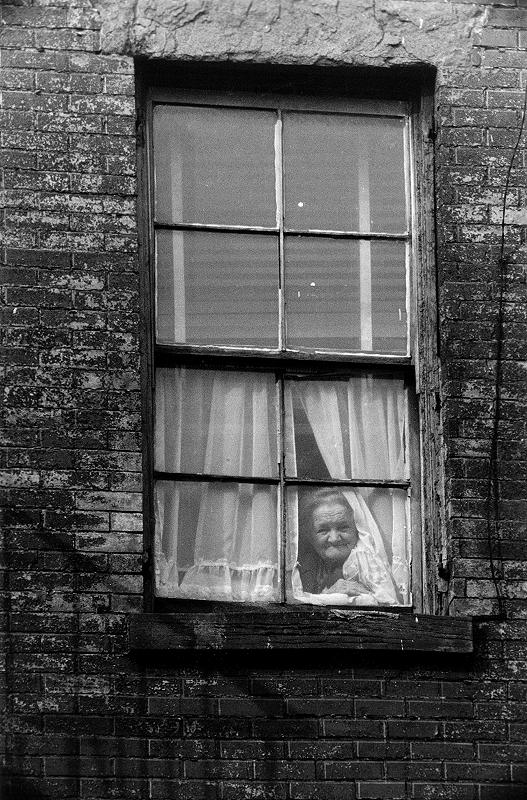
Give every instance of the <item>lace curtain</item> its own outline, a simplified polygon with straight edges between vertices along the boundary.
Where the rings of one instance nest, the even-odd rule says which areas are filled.
[[[204,371],[180,368],[157,370],[155,451],[157,471],[244,476],[248,482],[186,481],[159,480],[156,487],[156,593],[161,596],[260,602],[279,600],[279,557],[278,494],[276,486],[249,482],[250,478],[277,478],[277,392],[274,376],[268,374]],[[285,427],[286,471],[290,477],[296,476],[303,440],[297,435],[300,425],[298,409],[302,409],[320,461],[331,478],[397,479],[407,476],[404,462],[405,394],[401,381],[362,375],[345,381],[317,381],[285,382],[286,423]],[[406,524],[406,492],[399,490],[347,489],[343,492],[352,509],[362,550],[385,570],[389,578],[378,602],[393,604],[409,602],[409,551]],[[298,602],[346,602],[329,594],[308,596],[303,590],[298,569],[298,491],[293,487],[287,490],[287,590],[289,598]]]
[[[295,395],[307,417],[313,435],[330,477],[337,479],[356,478],[383,480],[404,479],[407,475],[407,467],[404,461],[405,446],[404,437],[406,413],[405,404],[406,395],[402,381],[365,375],[344,381],[307,381],[288,385],[289,397],[286,402],[286,424],[289,428],[288,440],[295,441]],[[374,595],[380,604],[408,603],[410,598],[409,579],[409,545],[406,521],[407,492],[398,489],[342,488],[342,493],[352,510],[359,538],[357,551],[362,561],[360,566],[363,576],[378,584]],[[333,595],[309,595],[303,591],[297,567],[299,544],[297,492],[290,491],[290,499],[288,560],[292,570],[292,597],[305,602],[329,604],[339,602]],[[289,474],[296,474],[296,448],[290,447],[286,464]]]
[[[156,584],[158,595],[207,599],[269,601],[278,599],[278,575],[277,491],[275,486],[250,483],[186,482],[159,481],[156,488]],[[273,376],[254,373],[245,374],[181,369],[158,369],[156,385],[156,424],[155,439],[156,469],[164,471],[257,477],[276,477],[278,473],[276,449],[276,388]]]

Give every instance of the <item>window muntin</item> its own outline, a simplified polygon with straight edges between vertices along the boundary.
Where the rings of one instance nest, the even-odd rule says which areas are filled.
[[[156,266],[157,341],[164,360],[156,378],[156,590],[158,595],[228,600],[341,604],[410,604],[410,483],[408,420],[410,370],[396,374],[371,371],[378,363],[410,364],[408,347],[409,267],[410,242],[407,120],[398,107],[394,115],[322,114],[288,109],[283,101],[273,110],[157,104],[153,112],[153,141]],[[326,496],[326,513],[351,514],[360,540],[347,554],[349,594],[332,590],[331,571],[307,572],[301,562],[306,549],[301,528],[306,498],[333,486],[333,497]],[[193,352],[202,365],[207,351],[224,352],[230,364],[214,361],[215,371],[180,367],[178,349],[188,360]],[[255,372],[243,371],[246,352],[284,355],[283,368],[264,373],[265,361],[254,363]],[[355,363],[335,380],[327,379],[326,358],[361,355],[361,371]],[[324,356],[320,363],[310,360],[309,376],[294,356],[303,352]],[[358,590],[371,585],[373,574],[379,584],[360,601]],[[214,150],[220,141],[227,150],[214,165]],[[362,567],[352,563],[362,549]],[[379,553],[367,564],[363,553]],[[255,451],[247,456],[248,440]]]

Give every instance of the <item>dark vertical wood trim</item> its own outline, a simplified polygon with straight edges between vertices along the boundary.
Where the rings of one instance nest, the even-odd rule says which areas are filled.
[[[285,446],[285,430],[286,422],[285,399],[285,382],[282,374],[278,377],[278,405],[277,412],[279,416],[278,425],[277,445],[279,449],[279,475],[280,481],[278,491],[279,514],[278,517],[280,527],[279,534],[279,557],[278,561],[280,573],[278,577],[280,592],[280,602],[286,603],[287,577],[287,515],[286,496],[285,473],[285,459],[286,455]]]
[[[423,550],[422,574],[423,578],[423,598],[422,611],[426,613],[444,613],[437,583],[437,566],[444,540],[444,483],[439,408],[440,387],[438,333],[437,328],[438,308],[435,239],[435,192],[434,169],[434,88],[431,82],[424,88],[414,130],[414,148],[416,168],[416,213],[417,233],[415,245],[416,259],[416,313],[417,355],[416,362],[417,376],[422,479],[421,478]]]
[[[153,278],[151,264],[152,258],[151,231],[150,183],[148,149],[150,136],[149,131],[150,122],[148,88],[136,63],[137,153],[137,204],[139,247],[138,251],[139,259],[141,306],[140,342],[141,352],[142,430],[143,462],[143,556],[144,606],[146,611],[152,611],[154,602],[153,559],[154,525],[153,470],[153,391],[154,379],[153,362],[154,342],[153,297],[152,284]]]
[[[412,105],[407,143],[409,168],[411,173],[412,247],[410,286],[411,338],[419,403],[408,402],[410,429],[408,445],[412,471],[412,494],[410,519],[412,530],[412,589],[416,610],[426,612],[438,610],[437,593],[434,580],[437,570],[436,558],[432,556],[433,563],[427,563],[427,552],[437,553],[442,534],[441,504],[437,499],[442,490],[442,470],[437,455],[440,446],[438,417],[435,401],[438,392],[437,337],[437,305],[435,271],[433,144],[429,134],[433,124],[434,88],[424,87],[422,97]],[[139,189],[138,204],[144,321],[143,344],[144,377],[143,394],[144,468],[145,484],[144,501],[145,523],[145,604],[151,609],[153,601],[153,544],[154,540],[153,453],[154,324],[153,227],[151,217],[153,207],[152,188],[152,168],[149,145],[151,124],[151,92],[144,81],[138,80],[138,117],[144,134],[138,137],[138,167]],[[248,359],[247,366],[259,369],[280,364],[286,354],[271,352],[235,353],[219,348],[201,353],[194,347],[157,348],[158,355],[167,359],[218,356],[224,368],[231,359],[239,369],[244,357]],[[362,356],[309,353],[295,353],[301,372],[304,359],[306,372],[312,369],[323,377],[325,360],[342,360],[341,371],[352,370],[356,359],[355,372],[383,366],[391,368],[400,359],[407,365],[409,360],[376,356],[370,362]],[[279,227],[283,235],[283,218]]]
[[[414,386],[409,387],[406,383],[407,398],[408,438],[407,446],[410,462],[411,486],[410,509],[411,543],[411,579],[412,605],[414,609],[419,612],[423,611],[424,601],[423,603],[425,577],[423,568],[425,544],[421,509],[423,501],[421,460],[419,426],[419,415],[418,404]]]

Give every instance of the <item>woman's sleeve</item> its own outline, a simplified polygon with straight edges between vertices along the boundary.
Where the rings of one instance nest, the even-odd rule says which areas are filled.
[[[400,605],[395,587],[394,581],[384,563],[375,554],[368,550],[364,549],[356,554],[359,571],[359,580],[368,587],[368,589],[373,595],[379,605]]]

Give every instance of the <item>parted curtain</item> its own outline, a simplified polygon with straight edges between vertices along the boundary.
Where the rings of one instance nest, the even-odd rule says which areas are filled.
[[[204,480],[158,480],[155,501],[156,524],[155,555],[157,596],[261,602],[279,600],[279,558],[278,493],[275,484]],[[155,466],[158,471],[198,475],[273,478],[278,477],[277,436],[277,389],[273,374],[186,369],[161,369],[156,374]],[[401,381],[364,375],[341,381],[285,381],[285,427],[286,473],[293,478],[297,473],[296,407],[302,408],[323,461],[331,478],[395,479],[404,477],[405,394]],[[405,510],[406,493],[400,490],[349,489],[343,491],[352,509],[361,542],[386,568],[397,589],[391,604],[409,602],[409,552]],[[296,489],[287,489],[286,585],[297,602],[320,602],[303,592],[296,566],[299,536]]]
[[[404,479],[408,471],[404,461],[405,445],[406,394],[401,380],[385,379],[366,374],[343,381],[306,381],[288,385],[289,391],[297,395],[308,420],[319,450],[331,478],[340,479],[352,478],[382,480]],[[342,488],[342,493],[351,507],[359,537],[359,553],[367,553],[363,567],[364,573],[386,569],[390,577],[379,595],[378,602],[409,603],[409,546],[406,519],[407,492],[398,489]],[[334,602],[329,594],[317,599],[305,596],[295,566],[298,559],[298,513],[290,514],[289,560],[292,568],[293,597],[311,602]],[[290,438],[294,440],[294,398],[286,403],[286,420],[292,416]],[[291,447],[291,454],[289,469],[294,470],[295,455]],[[294,506],[295,500],[293,493],[290,505]]]

